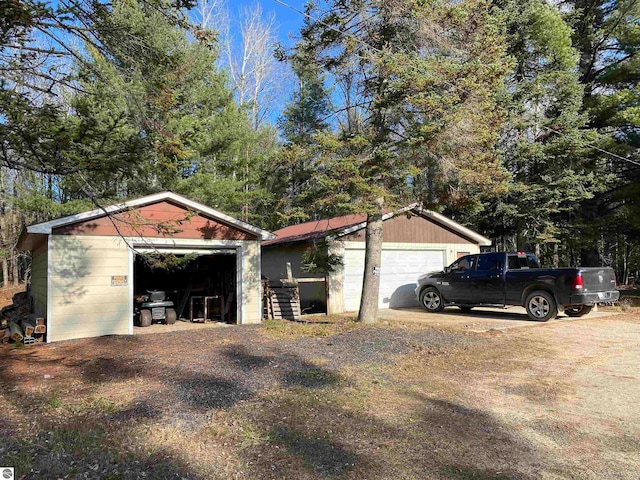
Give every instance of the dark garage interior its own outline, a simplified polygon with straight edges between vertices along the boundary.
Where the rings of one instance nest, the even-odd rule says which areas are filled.
[[[167,300],[173,302],[178,318],[182,320],[203,322],[212,320],[236,324],[236,259],[235,250],[229,250],[229,253],[217,253],[209,255],[136,254],[134,264],[134,305],[140,305],[143,297],[153,291],[165,291]]]

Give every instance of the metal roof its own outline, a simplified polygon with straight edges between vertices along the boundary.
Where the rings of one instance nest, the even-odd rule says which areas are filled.
[[[359,230],[366,227],[367,215],[363,213],[336,217],[307,222],[283,228],[273,232],[275,239],[263,241],[263,246],[302,242],[329,236],[340,237]],[[436,223],[447,227],[459,234],[473,240],[482,246],[488,246],[492,244],[491,240],[467,228],[445,216],[427,209],[422,208],[415,203],[406,207],[390,212],[386,212],[383,216],[383,220],[411,210],[432,220]]]

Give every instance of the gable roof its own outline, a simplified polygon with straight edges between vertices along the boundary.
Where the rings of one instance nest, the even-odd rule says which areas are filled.
[[[274,238],[273,234],[267,231],[251,225],[204,205],[172,192],[168,191],[150,195],[118,204],[105,207],[64,217],[46,222],[36,224],[26,227],[26,234],[45,235],[51,234],[53,229],[83,221],[88,220],[163,201],[169,201],[176,204],[233,226],[241,230],[254,234],[260,238],[266,240]]]
[[[267,246],[281,244],[302,242],[332,236],[340,237],[354,232],[366,227],[367,214],[353,214],[294,225],[274,231],[275,239],[263,241],[262,245]],[[413,211],[439,224],[447,227],[455,232],[472,240],[483,246],[491,246],[491,240],[465,227],[451,219],[443,215],[421,207],[415,204],[383,214],[383,221],[405,212]]]

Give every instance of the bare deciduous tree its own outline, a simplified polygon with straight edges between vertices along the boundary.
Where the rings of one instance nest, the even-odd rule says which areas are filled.
[[[220,61],[229,74],[238,104],[248,109],[253,128],[258,130],[263,124],[279,99],[276,78],[282,79],[282,66],[278,63],[273,54],[274,47],[277,42],[275,17],[273,13],[265,16],[260,4],[241,8],[237,20],[232,20],[225,0],[199,0],[197,10],[201,27],[216,31],[219,35],[221,52]]]

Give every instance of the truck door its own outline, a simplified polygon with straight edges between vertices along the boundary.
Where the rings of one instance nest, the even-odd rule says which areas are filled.
[[[489,254],[479,255],[477,260],[476,269],[470,272],[469,287],[469,294],[473,303],[505,304],[504,275],[503,277],[505,253]]]
[[[438,286],[441,292],[447,301],[462,303],[469,300],[469,284],[470,274],[475,266],[477,255],[467,255],[459,259],[450,266],[447,273],[442,279],[442,284]]]

